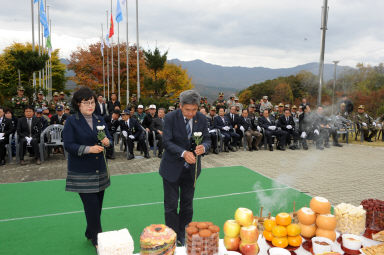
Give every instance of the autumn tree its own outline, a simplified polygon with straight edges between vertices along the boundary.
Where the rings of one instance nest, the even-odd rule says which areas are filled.
[[[41,69],[45,65],[46,55],[38,56],[37,49],[37,46],[35,52],[32,51],[32,45],[29,43],[24,44],[20,43],[13,43],[13,44],[5,48],[2,54],[0,54],[0,104],[7,105],[12,97],[16,94],[18,83],[18,70],[20,70],[21,83],[25,89],[25,95],[32,100],[32,98],[34,91],[32,84],[33,72]],[[64,91],[66,79],[65,74],[66,69],[65,65],[60,62],[59,57],[59,50],[57,49],[51,53],[53,91]],[[37,76],[36,83],[38,87],[39,80]]]
[[[291,86],[287,83],[279,83],[275,88],[275,90],[272,96],[272,101],[277,103],[278,102],[289,103],[290,105],[293,101],[293,96]]]

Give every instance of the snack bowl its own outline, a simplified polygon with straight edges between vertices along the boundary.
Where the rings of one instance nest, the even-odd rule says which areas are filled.
[[[274,248],[270,248],[268,251],[269,255],[291,255],[291,252],[285,249],[277,247],[272,247]]]
[[[362,240],[361,240],[360,236],[355,235],[351,234],[343,234],[342,237],[342,243],[345,248],[352,250],[358,250],[360,249],[362,244]]]
[[[333,241],[327,238],[321,237],[313,237],[312,239],[312,243],[313,253],[315,254],[319,254],[327,252],[331,252],[332,248]]]

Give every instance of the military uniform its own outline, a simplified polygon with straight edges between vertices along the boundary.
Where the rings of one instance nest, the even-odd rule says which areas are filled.
[[[40,108],[42,109],[44,107],[48,107],[48,101],[44,99],[40,101],[41,100],[36,99],[35,101],[34,99],[33,106],[36,109]]]
[[[220,92],[219,94],[219,98],[218,99],[213,102],[213,106],[215,107],[217,112],[218,112],[220,108],[223,108],[225,110],[227,109],[226,104],[227,106],[226,101],[227,100],[221,99],[220,98],[222,96],[224,96],[224,93]]]
[[[17,96],[16,96],[11,99],[11,101],[13,110],[16,117],[19,118],[24,116],[24,108],[29,105],[29,100],[28,98],[24,96],[21,97]],[[24,90],[24,88],[20,86],[19,88],[18,86],[18,91],[22,90],[23,92]]]
[[[272,110],[273,106],[269,101],[264,102],[263,100],[260,104],[260,108],[259,109],[262,116],[262,112],[263,113],[265,109]],[[268,100],[268,96],[264,96],[263,99]]]
[[[368,113],[362,112],[364,113],[357,113],[355,117],[355,121],[358,126],[361,130],[363,132],[364,138],[366,141],[371,142],[371,138],[375,136],[378,130],[376,123],[374,122],[372,117],[367,114]],[[362,105],[361,105],[357,108],[359,109],[363,109],[366,108]]]

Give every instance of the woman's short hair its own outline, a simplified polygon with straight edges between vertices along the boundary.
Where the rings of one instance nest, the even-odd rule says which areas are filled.
[[[86,87],[82,87],[74,93],[71,102],[71,104],[75,111],[79,111],[79,105],[83,100],[87,101],[92,99],[92,97],[95,101],[96,103],[97,99],[95,94],[90,88]]]
[[[201,97],[199,93],[193,90],[186,90],[180,94],[180,104],[182,105],[186,104],[199,105]]]

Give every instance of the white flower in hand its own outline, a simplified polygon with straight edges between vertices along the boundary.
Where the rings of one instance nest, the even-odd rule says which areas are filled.
[[[97,126],[97,130],[99,131],[103,131],[105,129],[105,125],[101,126]]]
[[[194,132],[194,136],[197,137],[201,137],[202,136],[202,132]]]

